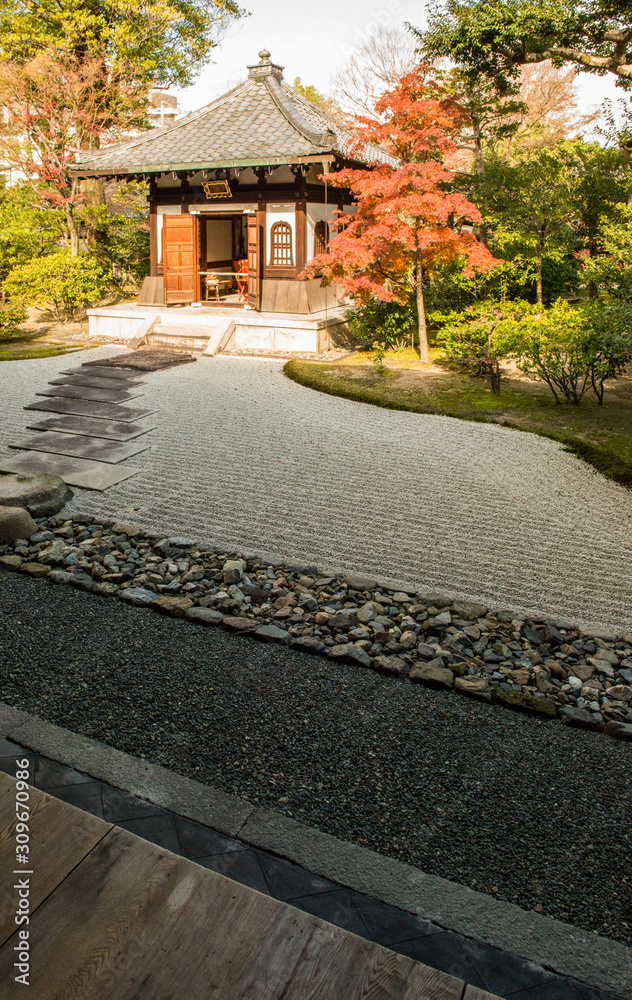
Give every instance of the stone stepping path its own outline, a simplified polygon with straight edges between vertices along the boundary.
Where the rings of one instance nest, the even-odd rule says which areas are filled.
[[[119,367],[102,362],[98,365],[85,364],[77,368],[63,371],[49,383],[50,388],[36,394],[40,399],[24,407],[26,411],[34,410],[45,411],[55,415],[27,426],[36,433],[16,442],[8,442],[10,447],[22,453],[1,461],[0,472],[42,472],[60,476],[67,484],[89,489],[104,490],[140,472],[138,467],[121,467],[120,463],[148,449],[151,445],[145,436],[156,426],[145,418],[157,411],[148,409],[121,405],[142,395],[138,369]]]

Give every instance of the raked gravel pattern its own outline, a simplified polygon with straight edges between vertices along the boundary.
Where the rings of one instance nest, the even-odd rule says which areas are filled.
[[[437,416],[386,410],[314,392],[283,377],[281,360],[219,356],[145,376],[143,405],[159,408],[151,450],[133,458],[142,473],[100,494],[77,489],[67,510],[134,521],[148,529],[183,534],[236,551],[259,552],[316,564],[322,570],[365,572],[381,581],[420,591],[439,589],[448,594],[544,615],[565,616],[581,624],[625,630],[632,626],[632,492],[605,479],[553,441],[496,426]],[[60,369],[122,352],[125,348],[104,346],[70,357],[6,363],[0,366],[0,397],[3,402],[0,454],[24,432],[26,415],[22,408]]]

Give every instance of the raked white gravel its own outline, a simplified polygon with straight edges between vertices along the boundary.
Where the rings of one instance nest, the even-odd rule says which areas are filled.
[[[145,376],[144,396],[131,404],[158,407],[150,450],[128,461],[143,472],[102,493],[77,490],[69,509],[120,519],[172,534],[183,534],[233,550],[274,554],[298,562],[313,562],[321,568],[358,572],[423,592],[438,590],[447,594],[618,629],[632,629],[632,492],[607,480],[553,442],[528,433],[445,417],[390,411],[314,392],[283,377],[281,360],[220,356]],[[8,443],[24,436],[28,412],[21,409],[59,370],[125,350],[106,346],[73,356],[0,364],[1,425],[0,454],[6,455]]]

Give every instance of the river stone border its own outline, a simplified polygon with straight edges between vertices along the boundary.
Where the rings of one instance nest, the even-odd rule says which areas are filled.
[[[632,950],[624,944],[489,896],[337,838],[272,811],[254,806],[242,799],[53,724],[0,702],[0,736],[200,823],[257,848],[277,854],[339,884],[430,920],[445,928],[509,952],[550,970],[625,999],[632,997]]]
[[[323,575],[316,566],[293,565],[271,556],[227,553],[185,537],[169,536],[105,518],[56,516],[37,520],[38,531],[28,537],[0,547],[0,566],[107,596],[112,596],[202,625],[220,626],[228,630],[380,672],[407,681],[455,691],[477,699],[561,719],[562,723],[601,732],[618,739],[632,740],[632,633],[620,636],[608,630],[583,629],[566,620],[519,616],[513,611],[445,597],[439,593],[409,593],[378,585],[376,580],[354,575]]]

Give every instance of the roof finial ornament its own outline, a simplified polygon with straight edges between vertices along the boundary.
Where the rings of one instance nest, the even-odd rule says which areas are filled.
[[[254,65],[248,67],[249,73],[249,78],[261,81],[269,77],[274,77],[280,82],[283,78],[283,67],[273,63],[270,58],[271,54],[265,47],[259,53],[260,62]]]

